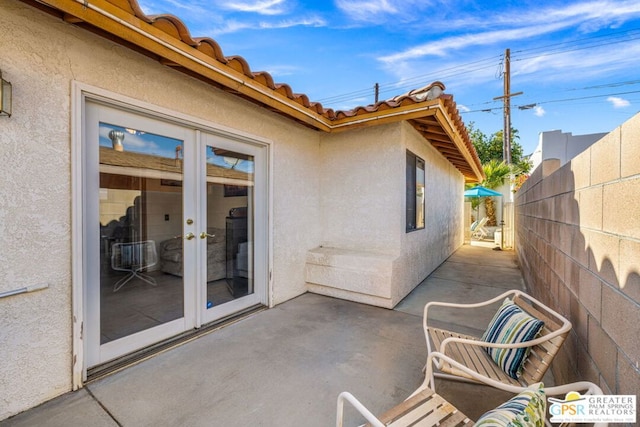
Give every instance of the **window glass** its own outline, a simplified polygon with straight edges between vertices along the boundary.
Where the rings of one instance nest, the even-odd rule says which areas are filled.
[[[423,229],[425,226],[425,161],[407,150],[406,157],[406,230],[407,232],[419,229]]]

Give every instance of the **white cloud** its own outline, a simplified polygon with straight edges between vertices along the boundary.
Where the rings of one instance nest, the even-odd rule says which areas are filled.
[[[546,113],[546,112],[543,107],[538,105],[534,107],[534,115],[538,117],[543,117]]]
[[[320,17],[313,16],[309,17],[303,17],[292,19],[283,20],[276,22],[242,22],[235,20],[227,20],[224,25],[211,30],[214,35],[228,34],[251,29],[282,29],[300,26],[313,27],[322,27],[326,26],[326,21]]]
[[[264,15],[277,15],[285,13],[287,10],[285,0],[260,0],[256,1],[241,1],[225,2],[220,5],[227,9],[240,12],[245,12],[256,13]]]
[[[319,17],[300,17],[302,18],[284,20],[282,21],[269,23],[265,22],[260,23],[259,27],[263,29],[274,29],[287,28],[299,26],[316,27],[321,27],[326,25],[326,21]]]
[[[446,84],[448,91],[458,91],[462,86],[467,87],[474,85],[501,85],[500,80],[495,78],[500,60],[495,54],[497,50],[490,43],[485,50],[479,46],[471,50],[462,50],[468,41],[451,37],[440,42],[436,41],[423,48],[422,52],[407,51],[399,54],[378,58],[386,72],[395,76],[399,80],[423,78],[424,82],[440,80]],[[511,72],[512,80],[518,84],[534,84],[538,86],[543,82],[575,82],[576,77],[581,80],[607,78],[622,71],[632,69],[640,56],[640,40],[633,39],[617,44],[615,50],[609,45],[595,46],[584,49],[569,50],[560,52],[538,50],[533,54],[512,52]],[[484,42],[488,43],[492,40],[499,40],[503,35],[501,31],[492,32]],[[441,53],[436,62],[429,56],[417,55],[428,50],[433,54]],[[459,45],[460,54],[446,54],[450,49],[458,49]],[[416,70],[426,70],[422,77],[417,77]],[[480,45],[484,41],[479,37],[475,42]]]
[[[218,36],[224,34],[228,34],[237,32],[248,29],[255,28],[255,25],[248,22],[242,22],[235,20],[229,19],[224,22],[224,24],[218,27],[211,29],[212,36]]]
[[[472,110],[468,107],[464,105],[458,104],[458,110],[462,112],[468,112]]]
[[[434,6],[432,1],[424,0],[335,0],[335,5],[339,9],[351,19],[355,21],[379,24],[389,23],[390,20],[406,22],[420,20],[424,15],[417,12]]]
[[[616,49],[612,49],[608,46],[594,47],[589,49],[586,55],[584,49],[555,55],[542,52],[535,57],[512,62],[512,76],[517,76],[522,82],[533,79],[537,81],[568,80],[574,79],[577,72],[581,79],[594,78],[601,76],[608,76],[619,70],[627,69],[634,66],[636,59],[640,54],[640,41],[635,40],[619,44]],[[571,70],[570,74],[567,70]]]
[[[271,65],[264,67],[267,72],[272,75],[272,77],[278,76],[280,77],[284,76],[293,75],[300,71],[300,67],[291,65]]]
[[[607,27],[616,28],[622,23],[637,18],[640,13],[640,4],[635,0],[595,0],[597,1],[577,2],[568,6],[542,8],[536,7],[527,10],[524,4],[519,4],[515,7],[510,9],[506,7],[502,8],[505,12],[499,13],[492,9],[488,9],[486,15],[484,10],[468,9],[467,15],[458,8],[454,8],[453,16],[442,19],[433,19],[429,23],[439,28],[458,29],[534,26],[554,22],[569,22],[573,21],[585,32],[595,31],[600,28]]]
[[[480,31],[442,39],[432,42],[419,45],[398,53],[379,57],[380,62],[388,62],[405,61],[421,57],[430,56],[444,57],[454,51],[469,47],[494,45],[517,40],[521,41],[571,28],[580,28],[583,32],[594,31],[606,26],[617,26],[622,22],[631,20],[640,16],[640,3],[635,0],[629,1],[617,1],[607,0],[580,3],[560,8],[550,8],[525,11],[520,8],[514,11],[493,16],[489,19],[472,17],[467,19],[439,20],[450,29],[455,28],[503,28],[496,30]],[[381,0],[384,4],[388,2]],[[358,2],[347,2],[352,4]],[[434,23],[439,21],[434,19]]]
[[[377,16],[385,14],[394,14],[398,11],[391,1],[387,0],[376,0],[372,1],[366,0],[336,0],[336,6],[353,19],[360,21],[369,21],[376,18]]]
[[[626,107],[630,105],[629,101],[619,97],[611,96],[607,98],[607,101],[611,102],[614,108],[622,108]]]
[[[563,24],[549,24],[530,27],[526,27],[515,29],[491,31],[473,34],[467,34],[459,36],[451,37],[420,45],[399,53],[380,57],[379,60],[386,63],[391,63],[399,61],[405,61],[426,56],[432,56],[445,57],[452,51],[474,46],[482,46],[491,45],[508,41],[519,40],[559,30],[563,28]]]

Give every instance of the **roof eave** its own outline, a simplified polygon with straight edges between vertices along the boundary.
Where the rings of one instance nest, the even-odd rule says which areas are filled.
[[[246,99],[314,129],[326,132],[335,132],[406,120],[415,125],[414,121],[433,116],[449,141],[433,142],[426,133],[420,132],[464,175],[466,182],[481,182],[484,176],[478,159],[450,95],[426,101],[411,98],[411,92],[394,101],[398,106],[385,102],[374,105],[371,112],[366,108],[355,109],[350,115],[338,117],[333,110],[322,108],[322,104],[310,102],[306,95],[293,93],[287,84],[274,84],[270,75],[265,72],[253,73],[244,59],[240,57],[224,57],[217,43],[210,39],[195,39],[191,37],[187,28],[181,20],[171,15],[148,16],[143,13],[135,0],[42,0],[22,0],[41,9],[48,7],[50,12],[60,16],[67,22],[101,34],[156,59],[162,64],[203,80],[221,89]]]

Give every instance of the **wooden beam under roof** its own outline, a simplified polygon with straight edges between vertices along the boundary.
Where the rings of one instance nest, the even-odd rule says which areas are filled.
[[[422,132],[423,136],[430,140],[430,141],[443,142],[453,146],[455,146],[451,141],[449,137],[445,135],[437,134]]]

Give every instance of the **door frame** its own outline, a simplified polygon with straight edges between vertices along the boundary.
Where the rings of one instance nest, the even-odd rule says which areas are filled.
[[[72,195],[71,212],[71,260],[72,300],[72,389],[76,390],[82,387],[87,378],[85,329],[87,317],[86,311],[87,305],[85,286],[86,278],[88,273],[85,269],[87,259],[84,247],[87,233],[85,229],[83,196],[85,189],[83,178],[85,172],[86,154],[83,148],[86,100],[102,103],[130,112],[149,116],[161,120],[262,147],[266,150],[266,195],[265,206],[267,218],[264,220],[267,225],[265,246],[266,278],[261,300],[267,307],[272,307],[273,229],[272,225],[273,209],[273,141],[268,139],[214,123],[203,119],[155,105],[107,90],[73,80],[71,90],[71,191]]]

